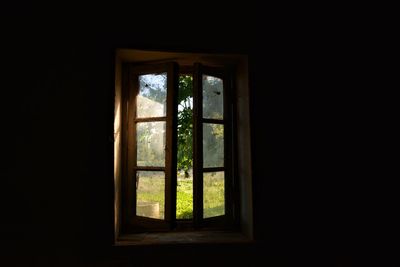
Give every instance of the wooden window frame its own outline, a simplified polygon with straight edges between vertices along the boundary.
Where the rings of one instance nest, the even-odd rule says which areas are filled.
[[[122,49],[116,52],[116,99],[114,129],[116,136],[114,149],[115,153],[114,164],[115,198],[114,202],[115,220],[115,245],[122,245],[127,243],[139,245],[146,243],[139,240],[143,232],[154,233],[148,241],[152,244],[163,243],[157,236],[157,232],[165,232],[167,239],[174,233],[194,236],[189,243],[204,242],[196,239],[197,231],[230,231],[235,231],[238,235],[234,238],[214,234],[209,238],[219,241],[228,240],[245,241],[252,240],[252,216],[251,183],[249,129],[249,111],[247,81],[247,60],[245,56],[239,55],[216,55],[149,51]],[[199,139],[202,134],[201,127],[203,122],[224,124],[224,137],[225,163],[223,168],[207,168],[206,171],[225,170],[225,216],[203,218],[202,213],[203,209],[197,208],[203,205],[202,194],[202,171],[198,167],[194,180],[194,190],[198,192],[194,199],[194,216],[192,222],[185,220],[176,220],[176,152],[169,156],[175,156],[175,162],[170,174],[166,174],[166,186],[175,190],[167,190],[175,193],[170,197],[169,213],[174,216],[167,217],[167,208],[165,215],[166,222],[160,224],[158,220],[147,218],[139,224],[134,225],[127,215],[128,196],[127,192],[128,162],[127,158],[128,150],[128,135],[127,126],[129,103],[129,87],[133,83],[128,78],[132,68],[154,69],[154,64],[175,66],[174,77],[177,83],[179,74],[193,74],[193,78],[198,77],[202,74],[224,78],[224,120],[205,119],[194,115],[194,138]],[[201,79],[194,79],[194,94],[202,94]],[[173,115],[173,130],[165,133],[175,133],[174,145],[176,141],[176,115]],[[146,167],[145,170],[162,170],[158,168]],[[167,97],[167,105],[174,103]],[[199,112],[199,108],[194,107],[194,113]],[[153,117],[142,121],[154,121]],[[175,108],[168,107],[167,112]],[[239,89],[238,94],[236,90],[237,84]],[[196,98],[202,101],[202,96]],[[178,93],[171,91],[168,87],[168,92]]]
[[[125,115],[127,119],[122,126],[122,132],[127,134],[122,136],[122,146],[123,150],[122,161],[123,161],[122,176],[122,228],[123,232],[130,233],[149,231],[166,231],[172,229],[175,220],[174,216],[176,207],[176,194],[172,188],[176,187],[176,172],[172,171],[176,168],[176,155],[173,144],[176,143],[176,135],[174,130],[176,127],[176,121],[175,88],[177,84],[176,74],[178,69],[176,63],[165,63],[163,64],[157,64],[136,66],[132,64],[125,64],[123,72],[123,77],[122,98],[127,100],[126,103],[127,110]],[[164,220],[136,216],[136,188],[134,179],[137,177],[137,171],[163,171],[165,175],[165,190],[164,199],[165,203]],[[164,167],[148,166],[137,166],[136,161],[137,156],[136,141],[136,127],[137,123],[146,122],[156,122],[161,121],[166,122],[165,162]],[[136,113],[137,97],[139,87],[137,77],[142,74],[155,73],[164,73],[167,72],[167,91],[166,102],[167,108],[165,117],[157,117],[137,118]]]
[[[232,148],[233,143],[231,122],[233,107],[230,96],[232,89],[229,71],[225,68],[208,67],[196,62],[193,67],[189,66],[180,69],[177,63],[170,62],[161,64],[135,65],[129,64],[124,66],[125,70],[123,92],[127,100],[127,119],[123,125],[126,135],[123,139],[123,146],[126,150],[123,159],[124,164],[122,213],[123,221],[123,231],[130,233],[150,231],[169,231],[175,229],[200,229],[205,228],[226,229],[234,225],[233,206],[238,202],[233,201],[234,181],[232,168],[233,164]],[[176,213],[177,177],[176,173],[177,157],[177,104],[178,78],[182,70],[186,73],[191,72],[193,76],[193,212],[193,220],[176,220]],[[137,171],[163,171],[165,175],[165,211],[163,220],[136,216],[136,188],[134,180],[137,176]],[[143,122],[155,122],[157,121],[166,122],[165,167],[147,166],[136,166],[136,124]],[[138,89],[138,76],[150,73],[167,73],[167,98],[166,103],[167,107],[166,116],[162,117],[155,117],[137,118],[136,113]],[[203,218],[203,173],[219,171],[224,171],[225,215],[208,218]],[[224,167],[203,168],[203,123],[209,123],[223,125],[224,129]],[[202,79],[203,75],[207,75],[223,79],[223,119],[215,119],[203,118],[202,113]]]
[[[232,121],[233,103],[231,97],[233,90],[230,77],[232,76],[228,67],[209,67],[199,63],[195,63],[193,68],[194,92],[194,151],[193,155],[194,167],[194,193],[197,197],[194,200],[194,223],[195,228],[219,228],[230,229],[234,226],[235,218],[233,215],[234,206],[238,203],[233,198],[234,173],[232,169],[234,157],[232,153],[234,144],[233,141]],[[204,218],[204,214],[203,199],[204,195],[203,184],[204,173],[209,172],[215,172],[217,171],[224,171],[225,214],[217,217]],[[203,123],[219,124],[224,126],[224,167],[208,167],[206,169],[203,165]],[[203,118],[203,95],[202,80],[203,75],[213,76],[223,80],[223,119],[215,119]]]

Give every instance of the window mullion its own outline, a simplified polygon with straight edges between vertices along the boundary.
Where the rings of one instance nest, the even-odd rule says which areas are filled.
[[[177,106],[178,74],[178,66],[174,63],[168,63],[167,96],[167,118],[166,141],[166,185],[165,189],[166,205],[166,221],[170,223],[171,228],[175,226],[176,216],[176,193],[177,175],[176,171],[177,165]]]
[[[203,219],[203,177],[202,173],[203,161],[203,141],[202,118],[203,114],[202,109],[202,81],[201,64],[198,63],[194,64],[193,85],[193,108],[194,112],[193,121],[193,169],[194,203],[193,212],[194,226],[199,227]]]
[[[224,155],[225,177],[225,214],[228,219],[227,221],[232,221],[233,217],[233,207],[232,205],[233,201],[233,197],[232,193],[234,192],[233,187],[234,176],[233,167],[233,154],[232,148],[233,144],[232,127],[232,114],[233,104],[231,100],[232,94],[232,85],[230,77],[230,71],[224,69],[224,84],[223,88],[224,94],[224,118],[226,122],[224,126],[225,127],[224,136]]]
[[[128,126],[126,140],[127,138],[127,149],[126,153],[127,161],[127,175],[126,179],[127,203],[128,225],[130,220],[130,219],[134,217],[136,213],[136,189],[134,185],[136,181],[136,169],[135,171],[137,155],[136,151],[137,147],[136,142],[136,138],[132,138],[136,136],[136,125],[135,121],[136,115],[136,96],[138,92],[138,82],[135,75],[132,75],[132,69],[133,68],[129,67],[128,78],[128,91],[127,116],[128,120],[127,122]]]

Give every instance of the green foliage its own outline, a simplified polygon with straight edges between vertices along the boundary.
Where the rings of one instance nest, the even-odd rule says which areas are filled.
[[[216,176],[210,179],[207,179],[204,190],[205,197],[204,206],[204,214],[208,217],[216,216],[224,214],[224,184],[223,179],[218,178]],[[137,197],[139,202],[159,202],[160,212],[163,217],[164,211],[164,189],[163,179],[158,179],[157,175],[149,179],[140,179],[140,184],[141,190],[138,190],[138,194]],[[193,218],[193,183],[192,179],[181,179],[178,181],[177,196],[177,202],[176,213],[177,219],[189,219]]]
[[[177,141],[178,145],[177,166],[178,171],[184,171],[186,179],[178,179],[176,215],[178,219],[189,219],[193,218],[193,180],[189,179],[189,173],[193,166],[193,78],[189,75],[179,75],[178,112],[178,126]],[[206,217],[218,216],[224,213],[224,178],[214,174],[206,182],[204,189],[204,213]],[[160,184],[161,179],[140,179],[140,185],[142,190],[138,190],[138,201],[151,201],[160,203],[160,213],[164,214],[164,185]],[[144,88],[143,95],[157,101],[162,102],[165,97],[165,92],[164,88],[160,89],[158,83],[162,84],[162,76],[159,82],[149,83],[153,80],[143,77],[142,83]],[[223,132],[224,128],[219,125],[211,124],[206,129],[209,133],[210,139],[206,144],[207,151],[215,151],[216,140],[223,140]],[[154,127],[146,125],[138,137],[138,142],[146,144],[153,144],[151,131]],[[145,159],[156,163],[156,155],[152,153],[148,146],[140,146],[138,148]],[[206,96],[208,100],[206,104],[209,106],[222,105],[221,98],[214,97],[216,92],[212,91],[213,94]],[[213,162],[217,162],[220,156],[217,152],[210,154],[208,160]],[[211,116],[217,118],[221,114],[217,111]],[[155,140],[160,136],[154,136]]]
[[[177,166],[178,170],[183,170],[188,178],[188,172],[191,167],[192,169],[193,161],[193,107],[192,103],[193,91],[193,80],[192,76],[186,75],[180,75],[179,78],[179,88],[178,101],[179,105],[178,112],[178,145]]]
[[[181,102],[190,98],[193,97],[193,80],[192,76],[188,75],[180,75],[179,78],[179,88],[178,103],[182,103]]]
[[[177,196],[177,202],[176,213],[177,219],[189,219],[193,218],[193,183],[191,179],[181,179],[178,181]]]

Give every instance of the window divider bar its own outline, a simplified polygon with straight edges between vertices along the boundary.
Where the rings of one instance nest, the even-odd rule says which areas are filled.
[[[137,171],[165,171],[166,168],[164,167],[147,166],[146,166],[136,166],[133,168]]]
[[[208,172],[215,172],[224,171],[227,169],[224,167],[206,167],[208,168],[203,168],[203,173]]]
[[[238,114],[237,104],[235,100],[238,99],[237,93],[237,89],[236,84],[234,80],[235,75],[233,75],[236,71],[233,67],[229,67],[229,84],[230,88],[229,100],[229,104],[231,108],[230,114],[231,132],[232,132],[231,137],[232,139],[230,144],[232,148],[231,151],[231,162],[232,166],[231,170],[232,172],[231,176],[232,178],[231,183],[232,193],[233,205],[231,205],[232,209],[232,217],[233,225],[237,230],[240,226],[239,222],[240,210],[240,195],[238,179],[239,172],[238,169],[238,121],[235,119],[238,118]]]
[[[122,68],[122,77],[121,98],[121,160],[121,209],[121,217],[118,219],[121,219],[121,229],[123,232],[126,228],[130,219],[129,209],[130,211],[129,202],[129,187],[127,186],[128,182],[128,160],[127,162],[128,140],[128,104],[129,98],[128,89],[130,85],[129,76],[129,69],[128,65],[124,64]]]
[[[201,118],[203,119],[201,119],[203,123],[207,123],[218,124],[225,124],[225,120],[217,119]]]
[[[166,138],[166,154],[165,169],[166,177],[165,196],[166,200],[165,211],[165,218],[171,229],[176,226],[176,193],[177,175],[176,171],[177,167],[177,135],[176,131],[177,127],[177,108],[176,101],[177,103],[176,91],[178,88],[178,67],[176,63],[168,63],[167,67],[168,71],[167,88],[167,97]]]
[[[161,121],[166,121],[167,119],[167,117],[148,117],[144,118],[136,118],[133,120],[137,123],[138,122],[146,122]]]
[[[171,78],[172,88],[170,96],[171,101],[170,105],[171,117],[171,125],[172,129],[171,132],[172,136],[171,147],[171,188],[172,186],[171,195],[171,219],[172,217],[171,227],[176,228],[176,217],[177,195],[177,165],[178,143],[177,131],[178,125],[178,101],[179,79],[179,66],[176,62],[172,62],[169,67],[172,72],[172,80]]]
[[[132,68],[129,66],[127,81],[128,88],[133,88],[127,92],[128,97],[127,114],[128,122],[127,137],[128,146],[126,154],[127,162],[127,174],[125,178],[127,183],[127,198],[128,202],[127,207],[128,211],[127,211],[129,222],[136,214],[136,190],[134,185],[136,182],[136,170],[133,168],[136,166],[137,152],[136,138],[131,138],[136,136],[136,128],[134,124],[134,120],[136,116],[136,97],[138,90],[138,82],[134,75],[132,75]]]
[[[225,214],[229,222],[232,222],[234,213],[232,204],[234,201],[233,191],[234,179],[233,163],[232,152],[233,133],[232,129],[232,103],[231,99],[232,93],[231,72],[226,70],[224,72],[223,94],[224,92],[224,118],[227,123],[223,126],[225,127],[224,132],[224,166],[226,167],[225,174]]]
[[[202,138],[203,140],[202,119],[202,71],[201,69],[202,67],[200,63],[194,63],[193,82],[193,110],[194,114],[193,119],[193,186],[194,200],[193,215],[193,219],[195,228],[197,228],[201,225],[203,218],[203,176],[202,172],[203,162],[203,145]]]

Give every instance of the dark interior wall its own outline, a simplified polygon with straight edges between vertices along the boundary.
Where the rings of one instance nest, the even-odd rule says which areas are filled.
[[[253,255],[252,246],[193,246],[153,248],[112,248],[113,234],[113,142],[113,121],[114,53],[116,48],[130,48],[196,52],[248,53],[255,40],[250,39],[246,25],[233,25],[223,19],[206,22],[202,25],[186,25],[181,20],[189,19],[190,15],[183,12],[179,19],[172,20],[160,11],[125,20],[119,20],[117,14],[106,20],[101,16],[84,17],[64,9],[66,16],[59,13],[34,12],[28,9],[5,18],[3,22],[13,26],[5,29],[2,50],[5,68],[3,88],[7,88],[3,100],[3,121],[6,137],[4,154],[8,156],[3,163],[2,209],[1,232],[4,248],[1,259],[6,265],[49,266],[141,266],[158,266],[162,263],[168,262],[180,266],[192,262],[194,257],[199,257],[193,264],[237,264],[241,261],[249,262],[244,256]],[[143,22],[159,15],[159,25],[154,27]],[[21,7],[14,7],[19,12]]]
[[[194,24],[190,12],[178,12],[177,17],[164,12],[162,7],[153,13],[147,6],[141,13],[124,20],[114,8],[98,15],[93,9],[89,18],[85,12],[66,8],[62,16],[57,12],[47,13],[33,6],[12,8],[16,15],[6,14],[2,19],[4,24],[2,51],[3,58],[2,100],[3,150],[1,198],[2,219],[0,223],[0,233],[3,245],[1,261],[8,262],[5,266],[124,266],[144,266],[148,260],[155,266],[167,262],[182,266],[193,261],[198,265],[234,266],[238,265],[259,266],[254,259],[263,261],[262,266],[273,266],[318,263],[322,266],[348,266],[364,257],[352,258],[366,239],[364,213],[366,207],[364,193],[360,193],[354,173],[344,170],[355,161],[348,155],[343,155],[344,146],[350,142],[345,136],[351,135],[353,126],[348,118],[338,124],[343,114],[334,107],[338,99],[333,90],[336,85],[315,65],[331,57],[321,57],[323,42],[303,44],[309,37],[301,32],[296,34],[282,21],[267,21],[264,13],[237,6],[228,14],[218,5],[212,11],[204,9],[197,13],[207,13],[206,19]],[[116,248],[111,246],[113,226],[112,210],[113,145],[110,138],[113,132],[113,78],[114,49],[119,47],[204,52],[247,53],[249,58],[251,96],[254,202],[255,244],[220,246],[215,245],[143,248]],[[253,15],[244,22],[240,15],[248,12]],[[145,23],[155,17],[159,23],[151,26]]]

